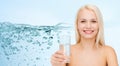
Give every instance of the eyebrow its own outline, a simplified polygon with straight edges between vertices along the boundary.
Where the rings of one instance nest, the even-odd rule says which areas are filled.
[[[93,18],[89,20],[96,20],[97,22],[97,19],[96,18]],[[82,19],[78,19],[81,20],[87,20],[83,18],[80,18]]]
[[[97,21],[97,19],[90,19],[93,20]]]

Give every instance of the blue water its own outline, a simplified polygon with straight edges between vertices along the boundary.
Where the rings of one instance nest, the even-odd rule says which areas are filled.
[[[26,24],[15,24],[8,22],[0,22],[0,66],[51,66],[50,62],[50,58],[53,53],[57,50],[59,49],[59,45],[58,43],[59,41],[58,34],[63,31],[67,31],[69,34],[68,30],[69,32],[71,28],[69,25],[61,23],[58,24],[53,26],[37,26]]]

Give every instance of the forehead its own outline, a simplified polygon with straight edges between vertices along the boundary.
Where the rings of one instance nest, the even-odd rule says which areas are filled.
[[[86,9],[83,9],[79,11],[78,15],[78,19],[97,19],[96,14],[95,15],[94,11]]]

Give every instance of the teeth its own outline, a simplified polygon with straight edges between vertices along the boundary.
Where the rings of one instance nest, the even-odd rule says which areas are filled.
[[[85,33],[89,34],[93,32],[92,30],[84,30]]]

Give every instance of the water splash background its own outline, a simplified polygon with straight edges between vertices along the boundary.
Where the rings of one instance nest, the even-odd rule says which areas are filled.
[[[58,38],[58,33],[60,33],[60,31],[64,29],[66,30],[71,29],[70,26],[61,23],[54,26],[36,26],[25,24],[13,24],[9,22],[1,22],[0,25],[0,66],[51,66],[50,62],[50,58],[53,53],[57,50],[59,49]]]

